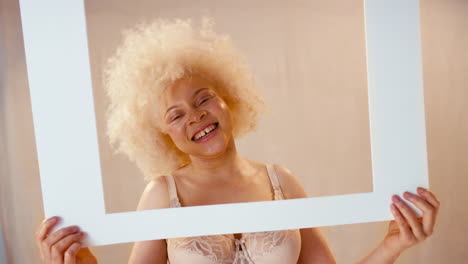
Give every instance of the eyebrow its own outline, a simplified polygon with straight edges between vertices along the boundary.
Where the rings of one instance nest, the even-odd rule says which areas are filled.
[[[201,88],[197,90],[192,97],[193,98],[195,97],[201,92],[208,89],[209,88]],[[174,105],[170,107],[166,110],[165,116],[166,116],[168,112],[174,108],[178,107],[176,106],[178,105]]]

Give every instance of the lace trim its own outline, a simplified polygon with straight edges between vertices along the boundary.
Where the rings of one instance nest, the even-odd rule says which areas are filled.
[[[231,240],[227,236],[229,235],[215,235],[213,236],[205,236],[193,237],[170,239],[167,240],[168,246],[169,247],[174,250],[183,250],[189,253],[199,255],[206,257],[210,260],[221,264],[232,264],[232,262],[235,257],[235,252],[233,249],[233,245]]]
[[[248,233],[244,234],[247,247],[251,257],[255,260],[256,258],[265,256],[272,253],[274,249],[284,244],[292,239],[293,233],[297,230],[285,230],[281,231],[261,232],[252,233]]]
[[[272,253],[274,249],[282,245],[291,240],[296,230],[289,230],[266,232],[245,233],[241,239],[235,239],[233,235],[221,235],[168,239],[168,247],[174,250],[183,250],[192,254],[200,255],[208,258],[208,259],[217,263],[250,263],[255,260],[264,256]],[[242,250],[239,250],[239,245],[242,245]]]

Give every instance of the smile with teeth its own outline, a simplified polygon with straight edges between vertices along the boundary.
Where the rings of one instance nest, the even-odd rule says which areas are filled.
[[[194,141],[196,141],[207,136],[208,135],[214,130],[217,128],[218,124],[216,123],[210,125],[201,131],[194,135],[195,136],[191,139]]]

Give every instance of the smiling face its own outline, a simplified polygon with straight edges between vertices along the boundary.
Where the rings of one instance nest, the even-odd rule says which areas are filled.
[[[166,88],[161,97],[160,122],[163,133],[168,134],[179,149],[190,156],[199,156],[204,157],[220,155],[225,152],[228,146],[233,139],[232,134],[232,119],[231,112],[224,100],[220,97],[211,83],[203,78],[198,76],[185,77],[174,82],[173,84]]]

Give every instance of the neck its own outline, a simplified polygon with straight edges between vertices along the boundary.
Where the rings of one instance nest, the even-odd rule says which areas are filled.
[[[196,175],[197,179],[202,181],[206,181],[213,182],[213,180],[217,180],[223,182],[238,180],[237,176],[241,176],[241,169],[247,160],[239,156],[236,146],[232,138],[225,152],[217,156],[212,157],[194,156],[190,156],[191,162],[187,168],[190,171],[190,175]]]

